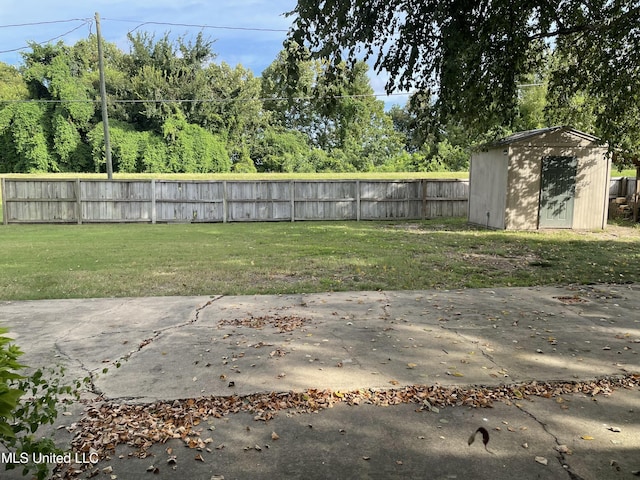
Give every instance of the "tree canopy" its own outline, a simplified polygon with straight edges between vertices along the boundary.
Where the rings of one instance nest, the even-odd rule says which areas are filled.
[[[309,48],[314,55],[328,59],[332,65],[338,65],[345,59],[355,62],[364,59],[372,59],[377,72],[388,71],[387,91],[418,90],[431,99],[434,120],[440,125],[461,121],[467,128],[486,131],[497,125],[513,129],[517,127],[519,86],[527,76],[546,65],[552,65],[548,87],[551,96],[568,101],[577,93],[590,97],[599,107],[594,113],[597,132],[611,147],[632,155],[640,153],[640,2],[612,0],[549,0],[545,1],[519,0],[425,0],[418,2],[411,0],[324,0],[299,0],[293,14],[295,19],[287,41],[291,45]],[[550,54],[558,61],[549,62]]]
[[[288,80],[284,51],[259,77],[241,65],[231,66],[223,62],[217,63],[212,41],[199,34],[192,40],[167,34],[158,38],[148,33],[129,34],[130,51],[125,53],[112,44],[105,43],[106,85],[114,169],[121,172],[167,172],[338,171],[373,170],[395,162],[394,158],[402,153],[402,145],[382,102],[374,97],[366,64],[341,65],[337,73],[321,61],[300,61],[299,70],[305,71],[306,79],[294,86]],[[71,46],[62,43],[31,46],[31,50],[23,54],[24,64],[18,69],[0,63],[0,172],[80,171],[105,171],[104,137],[99,105],[99,84],[96,36],[91,36]],[[297,88],[296,99],[286,97],[293,88]]]

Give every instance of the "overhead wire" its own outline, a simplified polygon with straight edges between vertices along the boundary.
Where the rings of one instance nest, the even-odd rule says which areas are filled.
[[[72,19],[60,20],[46,21],[32,22],[16,24],[12,24],[0,25],[0,28],[10,28],[14,27],[33,26],[49,24],[68,23],[78,21],[89,21],[92,19],[86,18],[74,18]]]
[[[173,26],[206,29],[230,30],[260,32],[270,32],[285,33],[289,31],[285,29],[281,29],[254,27],[240,27],[220,25],[197,24],[168,22],[146,21],[119,19],[103,17],[103,21],[134,23],[139,24],[134,28],[126,33],[132,33],[139,28],[145,25],[156,25]],[[93,18],[72,18],[72,19],[48,21],[30,22],[15,24],[0,25],[0,29],[5,28],[9,28],[33,26],[75,22],[80,21],[81,24],[66,32],[46,40],[35,42],[39,45],[46,44],[70,34],[86,25],[92,26],[93,22]],[[15,52],[30,48],[27,44],[26,46],[18,47],[4,50],[0,50],[0,54]]]
[[[283,29],[266,28],[256,27],[242,27],[226,26],[202,24],[176,23],[172,22],[141,21],[135,20],[114,19],[112,18],[104,17],[103,20],[108,21],[132,23],[139,23],[136,27],[127,32],[130,33],[145,25],[150,25],[173,26],[193,28],[208,29],[231,30],[245,31],[286,33],[289,30]]]
[[[112,104],[129,104],[150,102],[157,103],[227,103],[237,101],[307,101],[320,98],[334,99],[378,97],[403,96],[410,94],[405,92],[389,93],[342,95],[333,95],[322,97],[307,96],[303,97],[272,97],[240,99],[236,98],[226,99],[109,99],[108,102]],[[103,21],[134,23],[139,24],[127,33],[131,33],[145,25],[160,25],[207,29],[286,33],[288,30],[282,29],[251,27],[241,27],[201,24],[131,20],[102,17]],[[66,32],[50,39],[36,43],[40,45],[45,44],[63,37],[87,25],[91,28],[93,24],[93,18],[74,18],[63,20],[32,22],[17,24],[0,25],[0,28],[20,27],[75,22],[80,20],[81,24]],[[34,99],[4,100],[0,99],[1,103],[99,103],[100,99],[73,99],[69,100],[49,99]],[[30,48],[29,45],[13,49],[0,50],[0,54],[14,52]]]
[[[88,24],[91,25],[92,23],[92,19],[75,19],[71,20],[57,21],[42,22],[38,22],[21,24],[7,25],[1,25],[0,28],[4,28],[22,26],[29,26],[49,24],[56,23],[64,23],[74,21],[82,21],[81,24],[66,32],[44,41],[34,42],[39,45],[46,44],[64,37],[85,26]],[[10,49],[4,50],[0,50],[0,54],[7,53],[15,52],[23,50],[30,48],[27,44],[26,46]]]

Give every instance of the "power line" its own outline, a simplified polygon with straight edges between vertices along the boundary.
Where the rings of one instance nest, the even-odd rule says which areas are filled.
[[[86,22],[92,20],[88,18],[75,18],[71,19],[64,20],[44,21],[27,23],[15,24],[0,25],[0,28],[8,28],[15,27],[32,26],[50,24],[64,23],[68,23],[77,21],[81,21]]]
[[[131,20],[108,18],[104,18],[101,20],[106,21],[129,23],[134,23],[139,24],[127,33],[131,33],[144,25],[169,26],[208,29],[229,30],[256,32],[270,32],[285,33],[289,31],[285,29],[262,28],[256,27],[240,27],[216,25],[166,22]],[[0,25],[0,28],[10,28],[34,26],[75,22],[82,22],[81,24],[62,34],[44,41],[34,42],[40,45],[48,43],[70,34],[86,25],[92,25],[94,19],[88,18],[72,18],[74,19],[47,21],[33,22],[14,24]],[[30,48],[29,46],[25,46],[4,50],[0,50],[0,54],[15,52]]]
[[[81,20],[83,23],[66,32],[62,34],[44,41],[34,42],[40,45],[48,43],[61,38],[87,25],[92,23],[92,19],[76,19],[79,21]],[[30,46],[25,46],[12,49],[5,50],[1,50],[0,54],[14,52],[30,48]],[[56,22],[42,22],[31,24],[23,24],[26,25],[39,25],[47,23],[61,23],[64,21],[58,21]]]
[[[254,27],[244,27],[222,26],[203,24],[174,23],[170,22],[141,21],[135,20],[128,20],[107,18],[103,18],[103,20],[108,21],[132,23],[138,23],[138,25],[127,33],[131,33],[145,25],[150,25],[173,26],[193,28],[208,29],[230,30],[247,31],[287,33],[289,31],[285,29],[262,28]]]

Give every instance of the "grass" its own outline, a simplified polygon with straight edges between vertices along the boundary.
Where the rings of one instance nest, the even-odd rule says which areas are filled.
[[[640,281],[640,228],[615,225],[603,232],[574,232],[568,231],[522,232],[487,231],[468,226],[463,218],[404,223],[374,222],[324,222],[149,225],[131,224],[101,225],[11,225],[0,227],[0,300],[137,296],[290,293],[344,290],[411,289],[519,286],[578,283]]]

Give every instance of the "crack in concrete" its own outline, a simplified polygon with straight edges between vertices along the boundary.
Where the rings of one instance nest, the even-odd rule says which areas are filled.
[[[550,436],[558,447],[561,445],[560,441],[557,436],[552,433],[547,427],[547,424],[540,420],[532,413],[527,410],[520,404],[514,403],[515,407],[520,411],[528,416],[541,426],[545,433]],[[556,448],[557,458],[562,468],[566,471],[569,476],[570,480],[584,480],[584,478],[572,471],[570,466],[564,453],[560,451]]]
[[[462,339],[466,342],[477,345],[483,356],[487,359],[496,367],[500,368],[501,366],[495,361],[494,357],[487,352],[483,349],[481,347],[478,340],[473,340],[467,337],[455,329],[440,325],[442,329],[453,333]]]
[[[154,335],[140,342],[137,349],[130,352],[112,363],[119,367],[120,362],[127,361],[147,346],[155,341],[162,335],[168,331],[175,330],[191,325],[199,321],[201,312],[215,302],[223,298],[223,295],[218,295],[199,307],[196,308],[192,318],[183,323],[162,328],[154,331]]]
[[[154,331],[154,335],[143,340],[136,349],[111,362],[116,368],[120,367],[121,363],[127,361],[148,345],[152,343],[167,331],[182,328],[196,323],[200,318],[202,311],[224,296],[219,294],[204,304],[196,308],[194,313],[190,319],[180,324],[167,327]],[[96,385],[96,379],[100,372],[106,374],[105,367],[98,367],[92,370],[87,367],[81,359],[70,355],[58,344],[68,336],[70,329],[65,334],[57,339],[54,343],[54,347],[58,355],[62,356],[70,363],[76,363],[83,371],[87,372],[88,386],[89,384],[88,392],[104,398],[104,394]]]
[[[81,370],[85,371],[87,373],[87,377],[85,377],[89,386],[88,391],[93,394],[101,397],[103,393],[95,384],[95,372],[86,367],[80,359],[72,357],[62,349],[58,342],[61,340],[65,339],[68,334],[68,330],[67,333],[62,337],[54,342],[54,347],[58,355],[62,356],[70,363],[74,362],[78,364]]]

